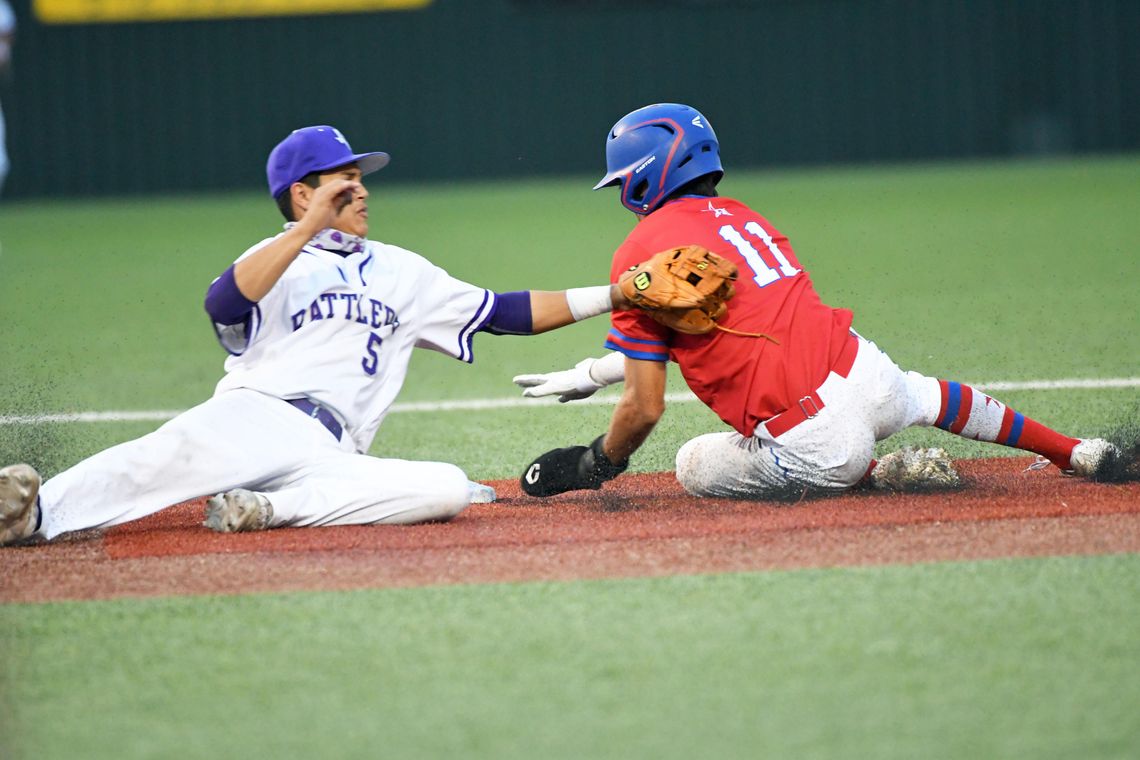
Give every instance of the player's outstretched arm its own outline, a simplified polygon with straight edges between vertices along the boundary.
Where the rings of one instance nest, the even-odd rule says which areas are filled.
[[[544,497],[579,489],[597,489],[626,470],[630,456],[645,440],[664,411],[665,363],[625,359],[627,384],[606,434],[598,437],[588,446],[572,446],[548,451],[531,462],[523,472],[519,482],[527,495]]]
[[[617,284],[606,286],[599,286],[571,289],[564,291],[530,291],[530,305],[533,335],[562,327],[577,321],[612,311],[630,308],[630,304]]]
[[[515,291],[495,294],[494,309],[488,321],[482,329],[493,334],[504,335],[532,335],[549,331],[576,322],[616,310],[631,308],[631,303],[618,285],[613,284],[569,289],[564,291]]]
[[[511,381],[523,388],[523,397],[536,398],[557,395],[561,403],[587,398],[604,387],[624,381],[624,355],[618,352],[612,352],[600,358],[586,358],[578,362],[573,368],[554,372],[516,375]]]

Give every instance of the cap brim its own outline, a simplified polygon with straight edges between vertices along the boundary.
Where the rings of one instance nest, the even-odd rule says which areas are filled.
[[[382,152],[369,152],[371,153],[353,154],[345,160],[338,159],[336,163],[314,169],[314,171],[325,172],[344,166],[355,163],[361,171],[362,175],[366,175],[381,169],[389,163],[390,159],[389,154]]]
[[[386,166],[390,160],[389,154],[382,152],[370,152],[372,153],[356,154],[355,159],[362,173],[366,175],[376,171]]]
[[[621,172],[611,173],[604,176],[593,188],[594,191],[620,183],[622,175],[626,173],[626,170],[622,170]]]

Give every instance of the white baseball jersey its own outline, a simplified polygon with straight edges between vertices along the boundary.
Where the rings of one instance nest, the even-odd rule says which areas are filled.
[[[470,363],[472,337],[492,315],[495,294],[460,281],[413,252],[374,241],[360,241],[359,251],[343,256],[308,244],[242,325],[215,325],[221,342],[231,353],[214,396],[143,437],[106,449],[46,481],[41,488],[42,535],[49,538],[72,530],[111,526],[134,520],[179,502],[240,487],[264,492],[273,506],[273,527],[417,522],[452,518],[471,502],[467,476],[454,464],[377,458],[364,454],[403,384],[413,347],[428,347]],[[337,438],[319,421],[280,400],[306,397],[335,413],[348,432]],[[243,257],[270,242],[266,239],[246,252]]]
[[[307,245],[267,295],[257,304],[248,325],[218,326],[220,342],[232,354],[225,363],[226,374],[217,386],[216,393],[243,387],[285,399],[308,397],[334,412],[352,437],[358,452],[366,452],[403,384],[413,347],[428,347],[467,362],[472,361],[472,337],[492,314],[494,293],[453,278],[447,272],[412,251],[368,240],[363,251],[344,256]],[[270,242],[272,237],[248,249],[239,261]]]

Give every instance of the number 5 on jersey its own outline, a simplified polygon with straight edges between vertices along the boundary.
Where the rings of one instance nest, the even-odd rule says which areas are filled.
[[[382,344],[383,339],[375,333],[370,333],[366,348],[367,355],[362,360],[362,367],[365,373],[369,375],[375,375],[378,367],[379,358],[377,352]]]
[[[767,231],[757,221],[749,221],[743,226],[746,232],[762,241],[777,263],[778,269],[771,268],[755,247],[731,224],[724,225],[717,231],[722,238],[734,246],[754,273],[753,279],[759,287],[763,288],[781,278],[794,276],[801,271],[792,265]]]

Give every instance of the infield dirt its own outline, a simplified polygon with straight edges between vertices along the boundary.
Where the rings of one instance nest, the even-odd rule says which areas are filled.
[[[1140,483],[1100,484],[1063,476],[1055,470],[1025,471],[1030,459],[960,460],[965,487],[952,493],[908,494],[855,493],[788,504],[695,499],[684,493],[670,472],[625,476],[596,492],[580,492],[542,500],[524,496],[515,481],[492,482],[500,494],[497,504],[475,505],[448,524],[283,529],[235,535],[215,534],[200,526],[204,511],[202,500],[181,504],[132,524],[66,536],[52,543],[0,550],[0,602],[30,602],[189,594],[221,594],[645,576],[1016,557],[1140,552]]]

